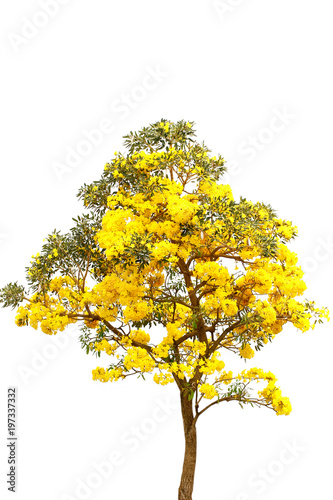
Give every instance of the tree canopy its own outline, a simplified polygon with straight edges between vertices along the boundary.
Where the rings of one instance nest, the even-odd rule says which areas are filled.
[[[276,337],[289,322],[304,333],[329,316],[326,308],[318,308],[309,300],[299,300],[306,288],[296,254],[288,249],[287,243],[296,237],[297,229],[290,221],[280,219],[270,205],[245,199],[235,200],[230,186],[223,183],[225,160],[220,156],[212,156],[209,149],[195,139],[194,123],[182,121],[174,123],[164,119],[125,137],[126,154],[116,152],[97,181],[81,186],[78,196],[85,206],[84,214],[74,219],[75,226],[66,234],[53,230],[27,269],[27,288],[12,282],[1,290],[0,299],[4,306],[17,307],[16,325],[29,325],[51,335],[63,330],[72,323],[80,322],[82,329],[81,346],[99,357],[102,351],[110,356],[110,365],[93,369],[93,379],[104,382],[121,380],[133,375],[142,376],[152,373],[155,383],[162,385],[174,382],[189,401],[193,400],[197,419],[209,406],[226,401],[269,407],[279,415],[291,413],[291,405],[288,397],[283,397],[274,374],[255,367],[234,374],[222,359],[225,349],[244,359],[250,359]]]

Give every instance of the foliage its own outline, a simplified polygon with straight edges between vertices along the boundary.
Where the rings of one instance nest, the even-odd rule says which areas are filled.
[[[263,203],[234,199],[230,186],[220,182],[226,169],[224,158],[210,155],[210,149],[196,141],[192,122],[180,121],[174,124],[164,119],[125,137],[126,155],[119,153],[106,165],[100,179],[80,189],[78,195],[85,205],[85,214],[74,219],[75,225],[66,235],[55,230],[47,237],[41,251],[34,256],[27,270],[28,293],[16,283],[7,285],[1,290],[0,299],[4,306],[18,307],[16,321],[18,326],[29,325],[48,334],[54,334],[65,329],[71,323],[79,322],[82,326],[81,344],[84,349],[99,356],[104,352],[112,358],[110,366],[93,369],[93,379],[104,382],[122,379],[132,375],[152,374],[155,382],[162,385],[174,382],[194,403],[197,417],[214,404],[234,400],[239,403],[270,407],[279,415],[291,413],[290,399],[283,397],[272,373],[255,368],[236,374],[226,369],[221,354],[227,350],[244,359],[250,359],[276,337],[289,322],[304,333],[328,315],[327,308],[316,308],[313,302],[298,300],[306,288],[296,254],[288,250],[287,243],[297,235],[297,229],[290,221],[279,219],[272,207]],[[166,333],[162,339],[154,329],[159,324]],[[250,384],[261,383],[255,396]]]

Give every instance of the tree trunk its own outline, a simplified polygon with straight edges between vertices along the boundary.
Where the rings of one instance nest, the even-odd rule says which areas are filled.
[[[194,478],[196,462],[197,445],[196,432],[196,428],[193,413],[192,400],[188,402],[188,396],[187,391],[181,391],[181,405],[184,428],[185,442],[185,452],[181,480],[178,492],[178,500],[192,500],[192,494],[194,483]]]

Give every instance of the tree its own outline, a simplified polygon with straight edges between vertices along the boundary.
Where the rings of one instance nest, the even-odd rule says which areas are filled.
[[[99,180],[79,189],[78,196],[85,206],[84,214],[74,219],[75,225],[66,235],[54,230],[27,269],[28,291],[16,283],[10,283],[1,290],[0,299],[4,306],[18,307],[16,321],[17,326],[29,325],[51,335],[63,330],[71,323],[79,322],[82,326],[80,341],[84,349],[99,356],[103,350],[113,359],[110,366],[93,369],[93,379],[104,382],[121,380],[133,375],[153,374],[154,381],[162,386],[174,382],[179,391],[185,438],[185,454],[178,496],[179,500],[192,499],[196,460],[196,422],[203,413],[214,405],[232,401],[270,408],[278,415],[288,415],[291,411],[290,400],[282,395],[275,375],[254,367],[236,374],[226,368],[220,354],[228,350],[245,360],[251,358],[280,332],[285,324],[291,323],[304,333],[324,318],[329,319],[327,308],[316,308],[314,302],[296,300],[306,289],[296,255],[285,244],[296,236],[297,228],[289,221],[279,219],[271,206],[241,199],[235,202],[230,186],[218,182],[226,171],[224,158],[209,155],[210,149],[195,140],[194,123],[182,121],[174,123],[162,120],[125,137],[126,155],[116,153]],[[164,327],[165,336],[158,341],[152,332],[157,325]],[[253,390],[253,382],[259,383],[259,389]]]

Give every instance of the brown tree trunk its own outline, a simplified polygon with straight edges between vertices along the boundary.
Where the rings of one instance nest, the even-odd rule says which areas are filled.
[[[187,391],[181,391],[181,405],[184,428],[185,440],[185,452],[181,480],[178,492],[178,500],[192,500],[192,495],[194,483],[194,478],[196,462],[197,444],[195,420],[194,421],[192,400],[188,402],[188,396]]]

